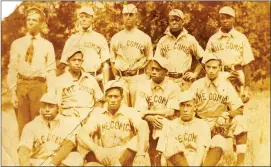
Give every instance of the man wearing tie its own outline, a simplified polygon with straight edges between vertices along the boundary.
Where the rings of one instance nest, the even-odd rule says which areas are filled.
[[[10,62],[8,67],[8,71],[7,82],[12,93],[12,102],[15,108],[18,108],[16,113],[18,124],[19,136],[21,136],[21,133],[24,126],[26,124],[35,118],[39,114],[40,104],[39,100],[44,93],[48,90],[52,89],[55,76],[56,65],[55,62],[55,55],[54,48],[51,42],[41,37],[41,26],[45,19],[45,15],[40,9],[36,8],[30,8],[26,13],[26,24],[27,34],[24,36],[16,40],[11,44],[10,55]]]

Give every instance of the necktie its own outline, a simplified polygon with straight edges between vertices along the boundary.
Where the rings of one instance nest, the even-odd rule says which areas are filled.
[[[31,40],[29,47],[28,47],[25,59],[25,61],[29,63],[30,65],[32,62],[32,60],[34,52],[34,45],[33,44],[35,37],[32,37]]]

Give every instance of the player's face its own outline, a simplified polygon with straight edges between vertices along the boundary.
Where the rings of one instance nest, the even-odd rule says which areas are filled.
[[[132,29],[136,26],[137,16],[138,18],[137,14],[133,13],[127,13],[123,14],[123,19],[125,27],[125,28],[129,30]]]
[[[48,120],[48,121],[52,120],[57,116],[58,112],[58,106],[56,104],[44,103],[43,101],[41,108],[41,113],[44,119]]]
[[[207,77],[211,80],[215,80],[213,79],[217,78],[218,74],[220,70],[220,62],[217,60],[212,60],[208,61],[205,65],[205,69],[207,74]]]
[[[180,112],[181,119],[184,121],[191,121],[193,118],[195,114],[196,107],[195,105],[195,101],[193,100],[189,100],[191,101],[184,102],[179,104]]]
[[[33,33],[37,33],[40,29],[41,19],[41,15],[37,13],[33,12],[29,12],[26,18],[26,25],[28,32]]]
[[[86,13],[80,13],[79,16],[79,22],[83,29],[87,29],[92,25],[94,20],[93,21],[93,16]]]
[[[117,88],[111,88],[113,89],[109,89],[106,93],[106,96],[105,97],[108,104],[108,110],[111,111],[117,111],[120,107],[123,97],[121,91]]]
[[[231,30],[234,24],[234,17],[231,16],[226,14],[220,14],[219,17],[221,28],[223,30],[227,31]]]
[[[174,32],[178,32],[182,30],[183,28],[183,21],[180,17],[176,16],[169,16],[169,26],[171,31]]]
[[[152,81],[159,84],[160,83],[164,80],[166,75],[167,71],[159,65],[156,61],[152,61],[151,66],[151,75]]]
[[[81,71],[81,67],[83,62],[83,57],[82,53],[77,53],[70,58],[69,59],[68,61],[70,70],[73,72],[79,72]]]

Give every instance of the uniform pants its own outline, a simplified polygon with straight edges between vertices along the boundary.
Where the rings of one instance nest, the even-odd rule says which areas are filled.
[[[17,119],[18,123],[19,136],[20,138],[23,129],[26,124],[32,120],[38,115],[39,115],[39,112],[41,105],[40,99],[45,92],[46,94],[47,89],[47,85],[46,82],[44,82],[37,80],[30,80],[18,79],[18,83],[16,93],[17,93],[18,103],[18,108],[16,114]]]

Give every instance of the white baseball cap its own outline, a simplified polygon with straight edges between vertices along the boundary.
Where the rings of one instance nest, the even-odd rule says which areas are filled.
[[[169,66],[169,63],[167,59],[161,56],[154,56],[153,61],[155,61],[162,67],[168,70]]]
[[[77,52],[81,52],[82,54],[83,55],[84,55],[82,51],[79,47],[73,46],[75,47],[73,47],[70,49],[66,51],[67,59],[67,60],[71,57]]]
[[[46,93],[41,97],[40,102],[43,102],[52,104],[56,104],[57,106],[58,102],[56,93],[52,92],[48,92]]]
[[[192,91],[186,90],[188,91],[180,92],[178,100],[178,104],[189,101],[195,99],[195,97],[193,93],[194,92],[190,92]]]
[[[209,61],[212,60],[217,60],[221,61],[220,57],[219,59],[218,56],[213,55],[215,54],[209,53],[205,55],[202,60],[202,63],[205,64]]]
[[[178,9],[173,9],[169,12],[169,16],[176,16],[182,18],[180,19],[184,19],[184,15],[182,11]]]
[[[122,12],[123,14],[130,13],[138,13],[138,11],[135,5],[133,4],[128,4],[123,6],[123,11]]]
[[[78,14],[83,13],[89,14],[90,15],[94,15],[95,14],[92,7],[88,6],[84,6],[82,7],[78,10]]]
[[[43,12],[44,11],[36,7],[32,7],[30,8],[27,10],[26,10],[25,14],[26,16],[29,12],[34,11],[36,11],[38,13],[44,18],[46,17],[45,13]]]
[[[225,14],[229,15],[233,17],[235,17],[235,12],[231,7],[227,6],[224,7],[219,10],[219,14]]]
[[[122,88],[122,90],[125,86],[125,81],[120,79],[121,80],[111,80],[106,83],[104,87],[104,90],[105,92],[112,88]]]

